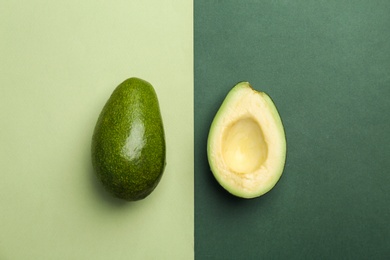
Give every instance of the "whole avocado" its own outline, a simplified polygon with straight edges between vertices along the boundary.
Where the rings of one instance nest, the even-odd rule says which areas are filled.
[[[117,197],[129,201],[141,200],[148,196],[155,188],[161,179],[166,163],[166,148],[163,124],[156,92],[151,84],[139,78],[129,78],[119,85],[114,91],[102,110],[97,122],[93,133],[91,150],[93,167],[104,188]]]

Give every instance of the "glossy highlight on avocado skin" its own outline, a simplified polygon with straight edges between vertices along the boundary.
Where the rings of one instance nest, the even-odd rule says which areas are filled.
[[[147,141],[144,136],[145,128],[144,124],[139,120],[138,119],[134,121],[132,129],[130,131],[129,135],[126,139],[125,145],[122,148],[122,155],[128,159],[131,160],[135,160],[139,159],[142,153],[142,150],[144,146]]]
[[[119,198],[131,201],[143,199],[153,191],[159,182],[164,171],[166,162],[165,147],[165,138],[162,120],[157,97],[153,87],[146,81],[136,78],[130,78],[118,86],[114,91],[104,107],[98,119],[92,139],[92,163],[96,173],[105,188],[115,196]]]

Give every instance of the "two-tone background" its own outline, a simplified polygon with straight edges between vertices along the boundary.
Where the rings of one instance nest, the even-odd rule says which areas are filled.
[[[0,0],[0,259],[301,259],[389,259],[390,252],[390,2],[385,0],[361,1],[231,1],[167,1],[76,1],[58,2],[38,0],[24,2]],[[134,203],[126,203],[115,199],[106,193],[93,175],[90,159],[90,143],[93,129],[101,109],[114,88],[125,79],[133,76],[142,78],[153,84],[158,95],[165,127],[167,147],[167,167],[159,186],[147,199]],[[271,192],[257,199],[243,200],[231,196],[220,187],[212,176],[207,162],[206,143],[210,124],[222,100],[233,85],[242,80],[249,81],[256,89],[265,91],[272,97],[284,122],[288,148],[285,171],[280,181]]]

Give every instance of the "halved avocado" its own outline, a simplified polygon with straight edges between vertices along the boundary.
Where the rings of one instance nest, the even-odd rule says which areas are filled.
[[[220,185],[233,195],[244,198],[253,198],[261,196],[271,190],[276,184],[280,178],[284,168],[286,156],[286,141],[284,129],[280,116],[271,98],[265,93],[254,90],[248,82],[240,82],[230,90],[217,113],[211,125],[207,143],[208,160],[213,174]]]

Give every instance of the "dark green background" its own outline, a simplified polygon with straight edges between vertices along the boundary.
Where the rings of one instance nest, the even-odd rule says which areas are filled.
[[[194,0],[195,28],[195,253],[196,259],[390,259],[390,33],[390,1],[222,1]],[[236,82],[247,80],[257,89],[267,92],[273,99],[278,108],[285,127],[288,148],[286,166],[282,178],[271,192],[257,199],[245,200],[233,197],[220,187],[211,174],[207,160],[206,145],[209,126],[223,99]]]

